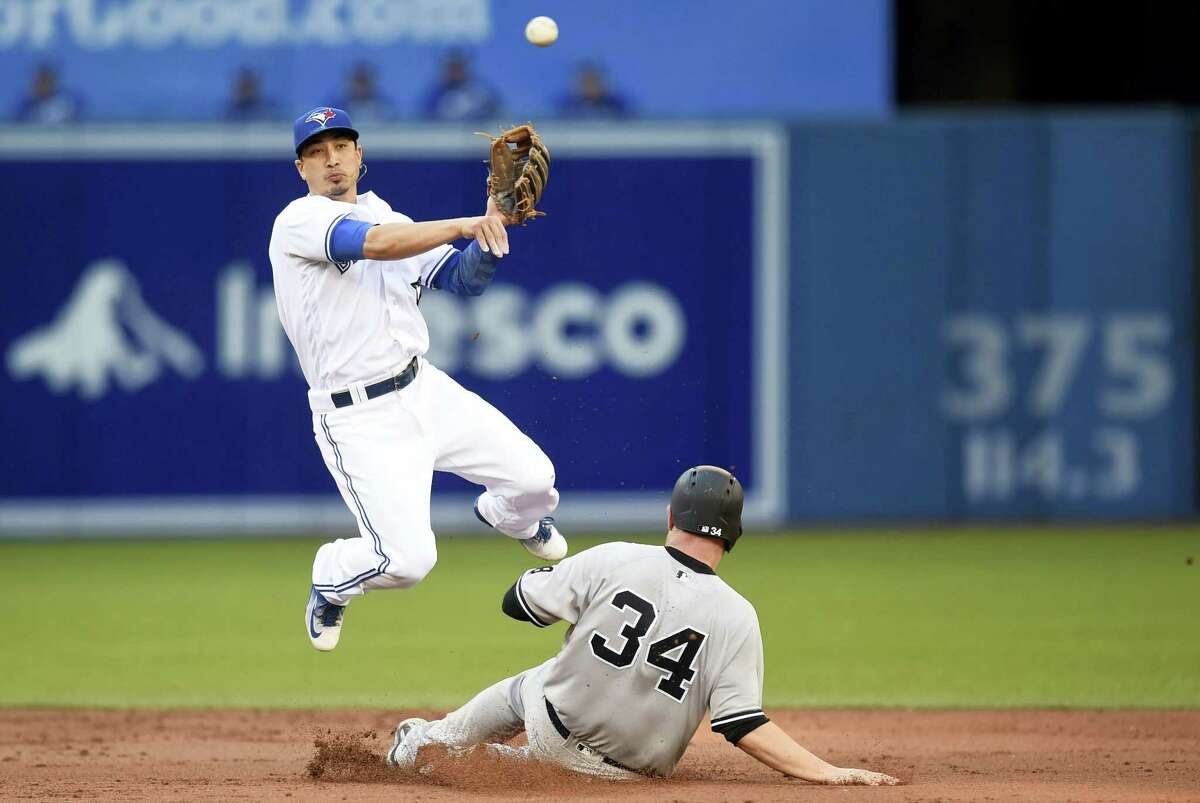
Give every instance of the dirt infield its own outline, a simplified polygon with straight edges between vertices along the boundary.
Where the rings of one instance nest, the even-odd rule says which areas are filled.
[[[791,781],[761,766],[702,727],[673,779],[617,783],[575,777],[552,767],[516,764],[485,756],[435,760],[432,771],[422,776],[390,770],[380,760],[395,721],[414,712],[0,710],[0,800],[374,800],[405,801],[586,799],[632,801],[764,801],[805,799],[823,801],[1200,801],[1200,711],[981,711],[959,712],[860,711],[770,711],[771,717],[802,743],[835,763],[887,771],[906,783],[894,788],[827,788]]]

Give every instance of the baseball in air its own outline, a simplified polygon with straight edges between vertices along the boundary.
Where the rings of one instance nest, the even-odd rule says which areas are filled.
[[[527,24],[525,30],[525,36],[530,43],[540,47],[546,47],[554,43],[558,37],[558,27],[556,22],[548,16],[538,16],[531,19]]]

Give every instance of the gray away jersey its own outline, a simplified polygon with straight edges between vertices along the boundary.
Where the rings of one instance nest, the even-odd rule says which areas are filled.
[[[763,652],[755,608],[702,563],[669,548],[617,542],[594,547],[554,565],[529,570],[517,582],[518,602],[539,627],[562,619],[572,625],[545,683],[545,695],[572,734],[603,754],[633,769],[664,777],[672,772],[707,710],[711,710],[712,728],[733,741],[767,721],[762,712]]]

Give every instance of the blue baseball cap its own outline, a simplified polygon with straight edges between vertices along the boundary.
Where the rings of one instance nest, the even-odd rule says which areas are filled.
[[[329,107],[317,107],[297,118],[294,124],[294,139],[295,149],[298,157],[302,148],[312,138],[327,131],[340,131],[347,132],[356,142],[360,134],[352,125],[351,119],[347,112],[341,109]]]

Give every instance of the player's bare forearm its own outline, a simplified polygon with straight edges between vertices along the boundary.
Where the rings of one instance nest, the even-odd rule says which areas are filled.
[[[836,773],[838,768],[811,753],[796,742],[774,723],[767,722],[744,736],[737,742],[737,746],[745,752],[764,764],[791,776],[814,782],[821,783]]]
[[[460,239],[477,239],[482,250],[499,257],[508,253],[507,235],[502,222],[495,218],[481,216],[410,223],[390,223],[374,226],[369,229],[363,244],[363,255],[365,259],[380,260],[397,260],[418,255],[438,246]]]
[[[890,776],[862,769],[842,768],[833,765],[818,757],[797,743],[786,733],[772,722],[767,722],[744,736],[737,743],[738,747],[757,760],[787,775],[815,783],[841,785],[895,785],[898,781]]]

